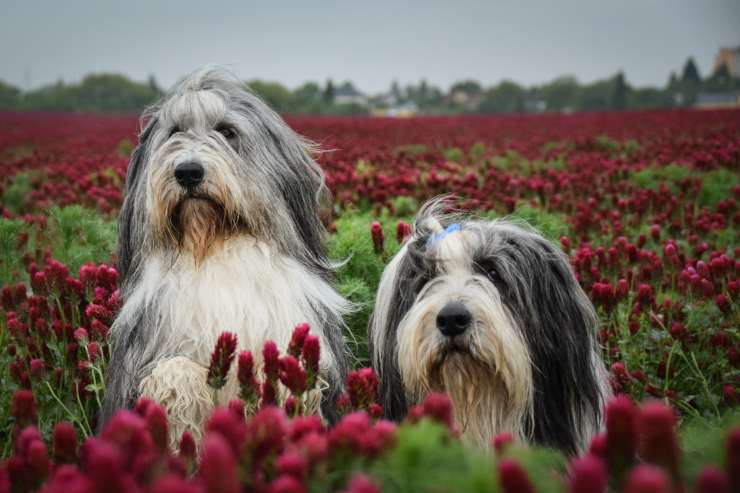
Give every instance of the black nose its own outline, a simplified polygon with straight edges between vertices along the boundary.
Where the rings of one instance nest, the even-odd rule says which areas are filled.
[[[201,164],[194,162],[185,162],[176,166],[174,174],[177,181],[182,187],[191,188],[197,186],[202,181],[204,174],[204,169]]]
[[[463,303],[456,301],[448,303],[441,309],[436,318],[437,327],[444,336],[453,337],[463,333],[470,325],[472,317],[469,311]]]

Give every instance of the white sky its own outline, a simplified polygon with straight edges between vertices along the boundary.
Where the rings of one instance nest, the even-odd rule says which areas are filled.
[[[367,93],[386,90],[394,78],[403,84],[424,79],[445,89],[456,80],[473,78],[488,86],[506,78],[528,85],[543,82],[563,74],[574,74],[582,81],[591,81],[624,70],[630,83],[638,85],[664,85],[671,70],[679,71],[688,56],[694,56],[703,75],[710,71],[719,46],[740,46],[740,0],[557,0],[421,1],[287,0],[259,1],[238,0],[215,2],[192,0],[0,0],[0,79],[22,87],[36,87],[59,80],[77,81],[88,72],[115,71],[143,81],[152,73],[165,88],[201,64],[224,64],[241,77],[277,80],[293,88],[308,80],[323,82],[330,76],[338,83],[348,78]]]

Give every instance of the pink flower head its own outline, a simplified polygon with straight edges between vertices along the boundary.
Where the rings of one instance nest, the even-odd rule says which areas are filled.
[[[316,382],[319,372],[320,350],[320,341],[318,336],[312,335],[309,334],[305,339],[302,351],[302,359],[307,375],[308,380],[307,383],[308,388],[313,388]]]
[[[639,447],[640,457],[644,460],[661,466],[668,470],[674,478],[678,478],[679,474],[680,451],[675,431],[676,419],[674,411],[669,407],[658,401],[645,403],[641,408],[637,417],[637,426],[639,434]]]
[[[259,384],[256,379],[254,373],[254,362],[252,353],[249,351],[244,351],[238,354],[237,365],[237,377],[240,387],[240,395],[244,403],[251,404],[256,402],[259,394]]]
[[[180,455],[190,460],[194,460],[196,457],[196,451],[197,449],[195,441],[191,433],[185,430],[182,435],[179,445],[179,451]]]
[[[279,475],[270,485],[267,491],[269,493],[305,493],[308,491],[303,484],[297,479],[288,475]]]
[[[206,432],[209,434],[221,434],[230,446],[233,453],[234,457],[240,457],[247,431],[246,425],[243,418],[237,416],[227,408],[217,408],[211,415],[206,426]]]
[[[362,473],[355,473],[347,484],[347,488],[340,493],[381,493],[380,489],[369,477]]]
[[[352,372],[348,375],[346,383],[348,393],[351,404],[354,409],[367,409],[371,403],[375,402],[379,383],[378,377],[371,368],[362,368]]]
[[[637,430],[636,426],[637,414],[637,409],[629,398],[625,394],[620,394],[608,401],[606,407],[606,450],[610,471],[614,474],[620,476],[633,461],[637,448]]]
[[[208,433],[203,441],[198,475],[205,487],[206,493],[239,493],[241,489],[237,462],[232,449],[221,433]]]
[[[267,379],[272,382],[276,382],[279,377],[279,371],[280,367],[279,362],[279,351],[275,342],[269,340],[264,343],[263,350],[263,354],[264,366],[263,370]]]
[[[306,323],[303,323],[296,326],[293,331],[290,343],[289,343],[287,352],[294,357],[297,358],[301,355],[305,340],[310,331],[310,325]]]
[[[671,493],[670,482],[663,470],[655,466],[647,464],[640,464],[631,470],[624,491],[626,493]]]
[[[505,448],[511,443],[513,442],[513,434],[504,432],[498,434],[493,437],[492,443],[494,450],[498,453],[502,453]]]
[[[379,222],[375,221],[371,223],[370,230],[373,244],[374,252],[378,254],[382,253],[384,249],[384,234],[382,226]]]
[[[168,436],[168,425],[167,414],[165,410],[162,406],[152,403],[147,409],[145,416],[145,419],[147,427],[155,444],[161,453],[166,453],[169,439]]]
[[[227,332],[222,332],[218,338],[216,345],[212,354],[207,377],[208,385],[215,389],[220,389],[225,385],[230,367],[233,361],[237,344],[237,338],[233,333]]]
[[[11,407],[11,415],[15,418],[16,425],[19,429],[32,424],[36,424],[38,419],[36,404],[32,391],[28,390],[20,390],[15,392]]]
[[[569,493],[603,493],[606,489],[608,480],[606,466],[600,457],[589,454],[573,460],[570,465],[569,478]]]
[[[74,463],[77,459],[77,436],[74,428],[69,422],[61,421],[56,424],[53,431],[53,459],[55,464]]]
[[[697,479],[696,488],[696,493],[730,493],[730,487],[727,475],[720,469],[711,465],[706,465],[701,471]]]
[[[280,366],[279,377],[281,382],[292,392],[297,395],[300,395],[306,391],[306,373],[300,365],[297,359],[291,355],[286,355],[280,359]]]
[[[398,221],[396,228],[396,238],[399,245],[401,245],[404,241],[411,233],[411,226],[404,221]]]
[[[282,449],[284,441],[288,432],[288,425],[286,417],[283,411],[278,408],[270,406],[262,409],[246,423],[246,449],[251,456],[252,464],[258,465],[269,456],[273,455]]]
[[[499,477],[499,481],[503,493],[535,493],[535,490],[525,470],[521,467],[519,463],[511,459],[503,459],[498,463],[497,468]]]
[[[306,477],[308,470],[308,464],[305,458],[297,452],[293,450],[287,450],[278,457],[276,463],[276,471],[278,475],[287,475],[301,481]]]

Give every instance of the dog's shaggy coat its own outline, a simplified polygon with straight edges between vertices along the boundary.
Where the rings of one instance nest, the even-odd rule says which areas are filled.
[[[335,402],[348,368],[348,355],[342,332],[342,316],[349,305],[332,287],[333,272],[323,245],[324,228],[318,214],[325,190],[323,173],[311,157],[312,145],[295,134],[277,114],[229,74],[213,69],[203,69],[184,79],[157,105],[145,113],[140,142],[131,156],[119,220],[118,262],[123,305],[111,329],[112,355],[100,422],[104,422],[116,409],[132,406],[139,396],[151,396],[167,408],[175,441],[186,428],[197,435],[214,402],[205,380],[209,357],[219,333],[229,330],[237,335],[240,348],[250,349],[259,362],[263,342],[270,339],[285,349],[295,325],[307,321],[321,341],[321,414],[330,421],[336,418]],[[222,390],[218,400],[225,402],[238,395],[233,381]]]

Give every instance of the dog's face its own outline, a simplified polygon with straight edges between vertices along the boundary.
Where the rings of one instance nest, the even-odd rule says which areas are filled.
[[[477,442],[485,445],[493,433],[507,431],[524,440],[532,438],[573,452],[580,441],[577,420],[597,421],[602,390],[597,376],[600,359],[596,351],[594,310],[574,277],[565,254],[533,230],[504,221],[467,220],[457,223],[436,215],[433,206],[420,213],[414,234],[384,272],[371,325],[374,367],[380,372],[384,404],[392,417],[399,417],[408,404],[420,401],[429,391],[444,391],[450,395],[458,426]]]
[[[512,241],[520,233],[513,226],[471,222],[460,224],[455,223],[443,230],[426,236],[422,244],[410,245],[423,267],[414,283],[415,300],[398,325],[398,368],[412,400],[418,400],[431,390],[448,392],[459,407],[466,408],[485,395],[480,386],[492,387],[509,409],[524,413],[531,399],[532,381],[530,357],[524,333],[527,328],[519,325],[511,297],[524,276],[531,273],[521,271],[527,266],[518,265],[518,248]]]
[[[311,157],[312,145],[294,133],[279,116],[233,77],[218,70],[201,70],[184,79],[156,106],[146,113],[148,124],[140,137],[140,144],[133,154],[128,173],[125,198],[120,218],[122,247],[119,253],[125,272],[137,249],[145,248],[190,253],[197,264],[225,239],[233,235],[246,234],[275,245],[281,252],[297,257],[304,263],[319,272],[325,270],[322,237],[324,230],[318,215],[319,202],[324,190],[323,173]]]
[[[151,213],[153,231],[162,242],[170,242],[191,252],[197,258],[204,257],[214,242],[243,230],[258,233],[266,216],[267,188],[256,186],[265,182],[256,160],[250,159],[249,142],[255,140],[253,131],[243,114],[229,104],[228,95],[212,90],[203,89],[174,95],[166,101],[159,112],[159,129],[153,137],[153,151],[147,172],[148,178],[147,206]]]

